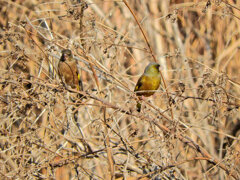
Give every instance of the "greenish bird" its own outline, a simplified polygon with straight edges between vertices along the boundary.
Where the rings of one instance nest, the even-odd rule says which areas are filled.
[[[154,94],[155,92],[159,87],[161,83],[161,76],[159,68],[161,66],[157,63],[150,63],[145,69],[143,74],[139,79],[135,87],[134,92],[136,92],[136,95],[140,97],[141,100],[141,96],[148,97]],[[137,111],[140,112],[141,110],[141,105],[139,101],[137,104]]]

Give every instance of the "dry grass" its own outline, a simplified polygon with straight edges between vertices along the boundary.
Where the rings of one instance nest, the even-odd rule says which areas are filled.
[[[143,0],[128,1],[98,0],[72,1],[18,0],[14,1],[0,0],[0,55],[1,59],[0,84],[0,135],[0,175],[8,179],[138,179],[240,179],[240,148],[239,144],[240,124],[239,106],[240,102],[240,78],[239,74],[240,64],[239,58],[240,34],[240,1],[197,1],[177,0],[171,1]],[[136,97],[133,91],[136,82],[146,65],[155,60],[160,63],[165,83],[154,96],[144,101],[141,114],[136,111]],[[84,92],[66,89],[61,82],[56,72],[60,53],[63,48],[70,48],[78,61],[82,72]],[[87,99],[77,99],[76,93],[83,93]],[[146,39],[142,36],[144,31]]]

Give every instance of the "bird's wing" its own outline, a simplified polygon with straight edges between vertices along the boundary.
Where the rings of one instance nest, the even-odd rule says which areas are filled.
[[[143,85],[144,85],[144,83],[146,80],[146,76],[143,74],[139,79],[135,87],[134,92],[141,90]]]

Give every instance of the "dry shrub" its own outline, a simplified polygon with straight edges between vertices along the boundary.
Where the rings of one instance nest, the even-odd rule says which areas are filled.
[[[240,159],[239,137],[240,121],[239,110],[240,80],[238,71],[240,67],[239,58],[239,20],[240,14],[239,1],[198,1],[190,2],[182,0],[168,1],[113,1],[88,0],[82,1],[47,1],[25,0],[7,1],[1,0],[0,4],[1,60],[0,96],[1,116],[0,131],[1,135],[0,172],[4,179],[32,179],[36,178],[63,179],[138,179],[240,179]],[[142,113],[136,111],[136,97],[133,91],[136,82],[148,63],[154,60],[154,56],[161,65],[164,80],[160,89],[154,96],[143,101]],[[57,64],[63,48],[70,48],[78,62],[82,72],[84,91],[80,92],[64,87],[57,74]],[[84,94],[86,98],[79,99],[78,93]],[[141,27],[146,34],[147,42],[144,38]],[[137,17],[139,27],[133,16]]]

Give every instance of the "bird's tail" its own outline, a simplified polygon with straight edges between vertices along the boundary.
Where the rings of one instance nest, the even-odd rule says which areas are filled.
[[[79,91],[83,91],[83,85],[81,77],[81,76],[80,72],[78,75],[78,79],[77,90]],[[84,95],[80,94],[78,94],[78,98],[83,99],[81,98],[86,98]]]
[[[140,112],[141,110],[141,103],[139,101],[137,104],[137,111]]]
[[[79,72],[78,77],[78,81],[77,90],[79,91],[83,91],[83,84],[82,83],[81,74]]]

